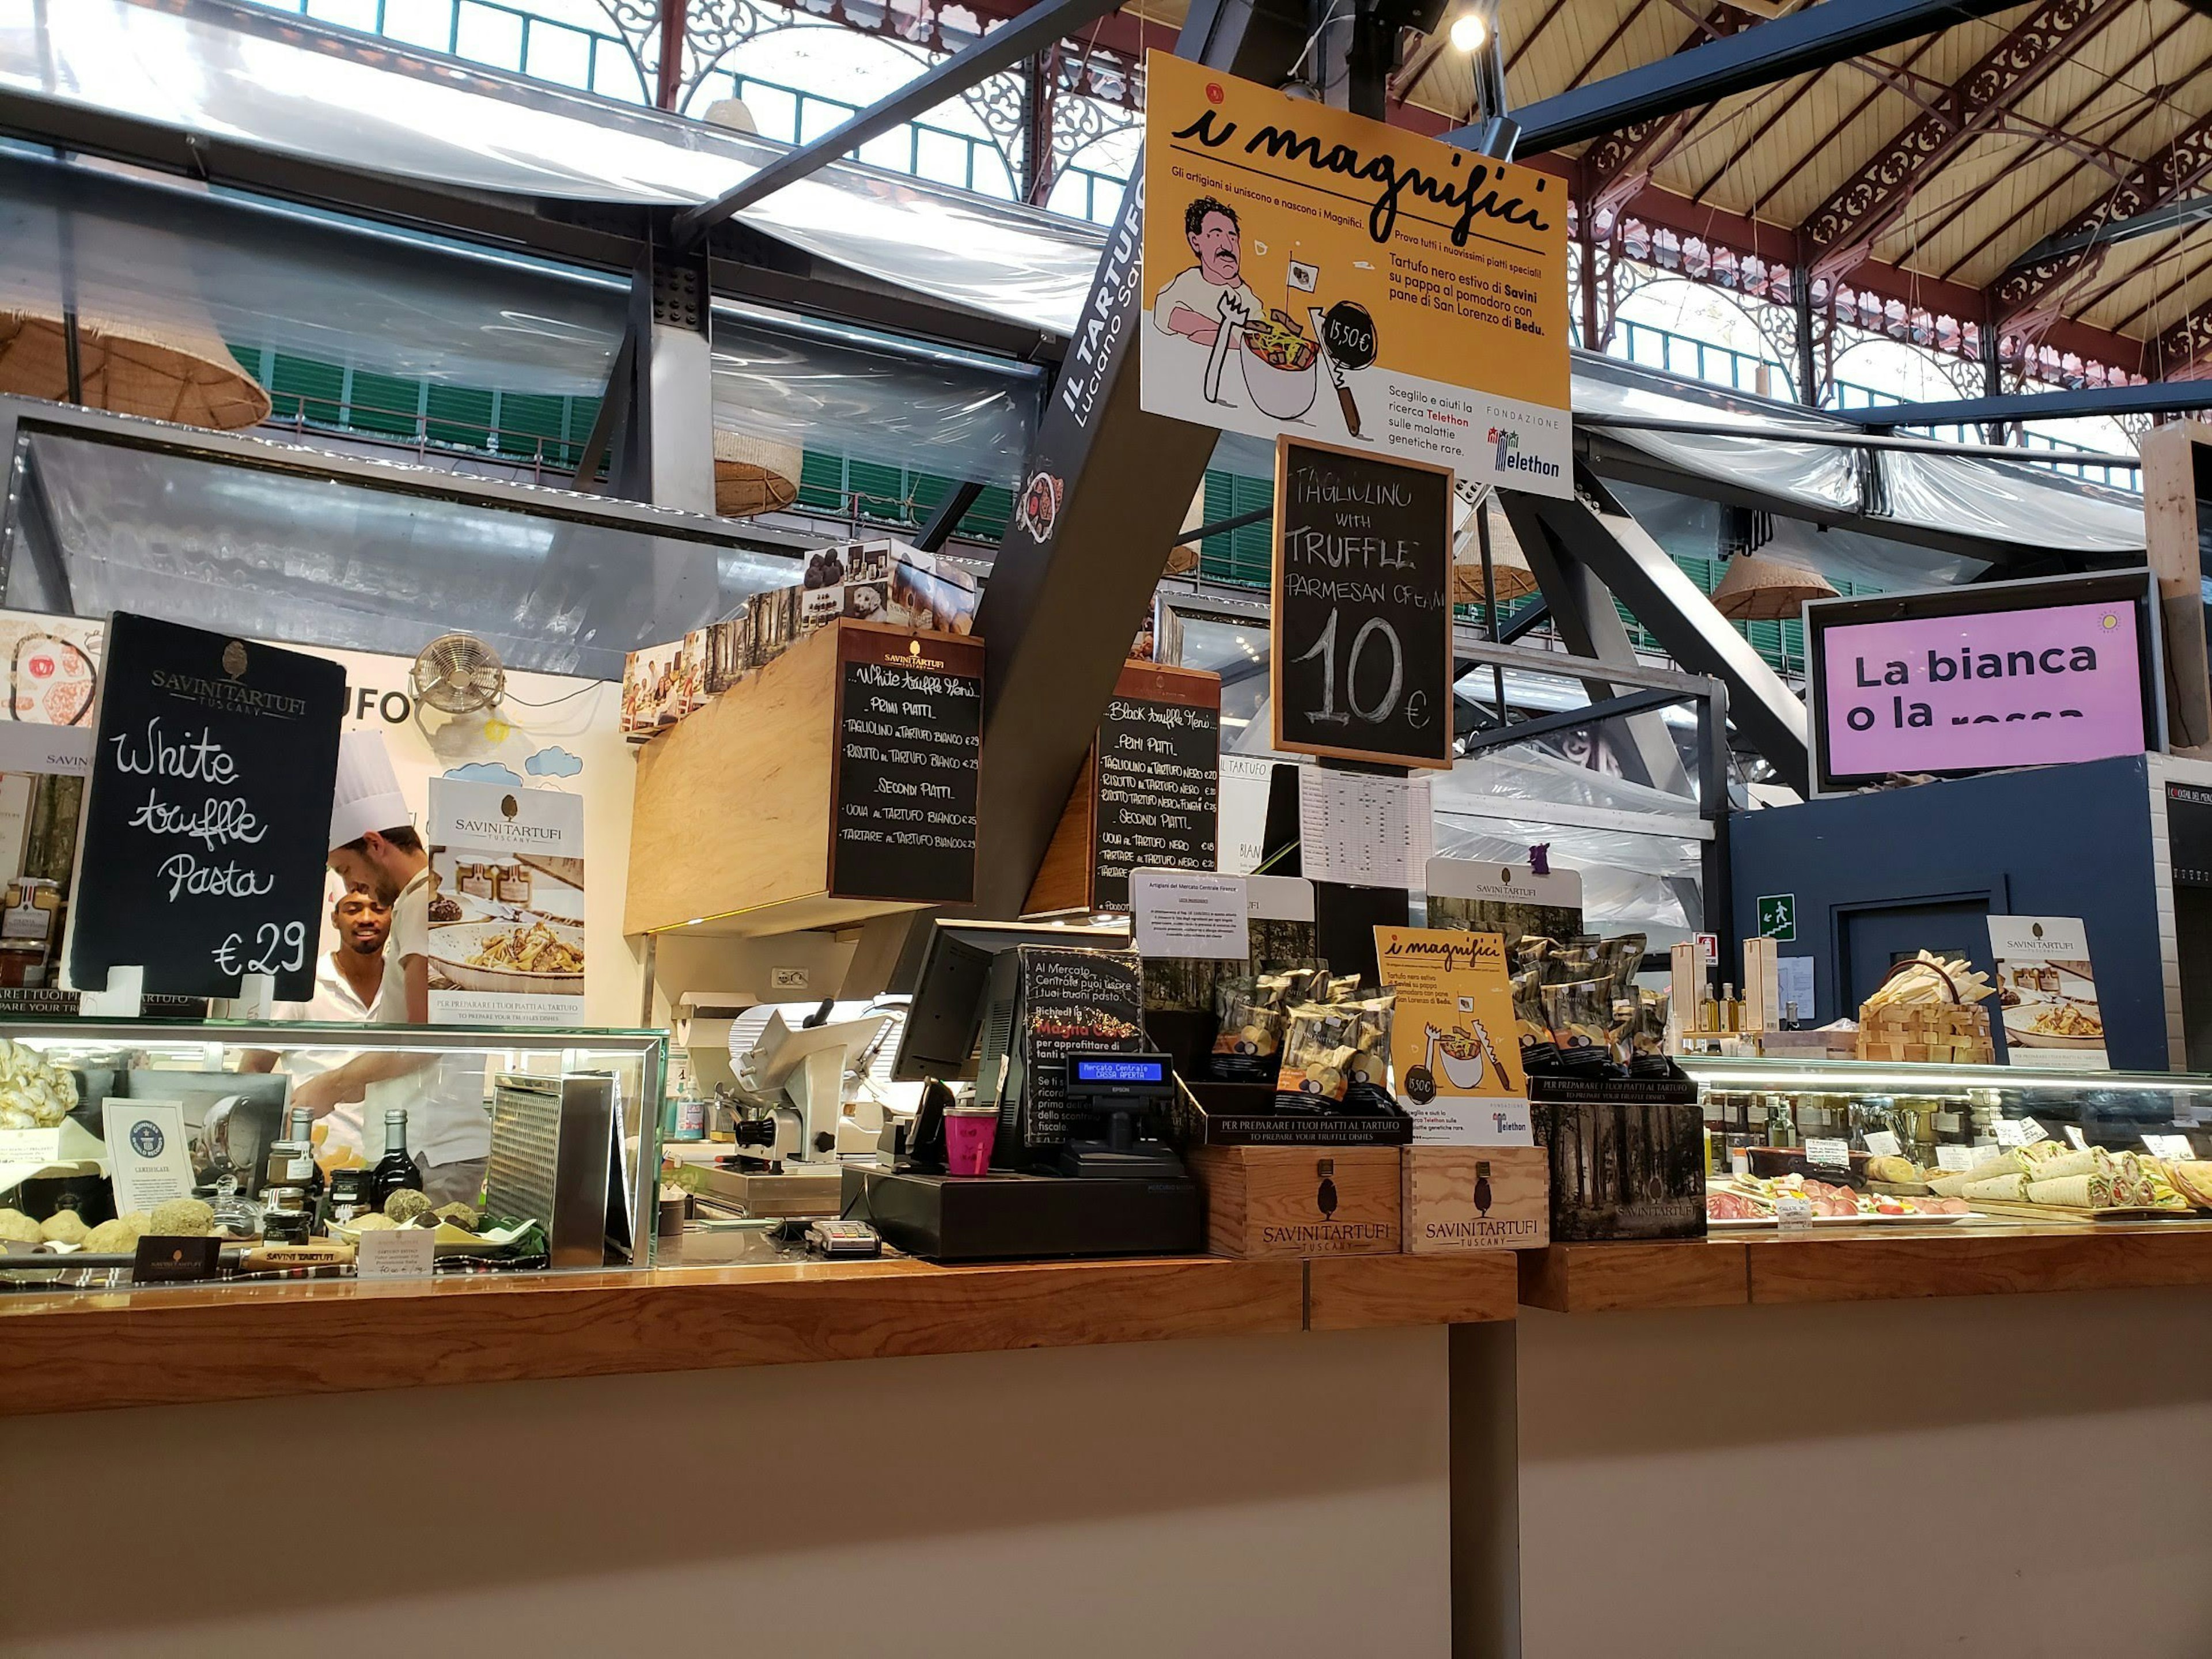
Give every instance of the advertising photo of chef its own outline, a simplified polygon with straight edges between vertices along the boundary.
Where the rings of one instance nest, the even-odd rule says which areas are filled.
[[[425,1024],[428,1023],[429,863],[380,732],[355,730],[343,736],[329,836],[329,868],[349,890],[359,889],[388,908],[390,920],[379,993],[368,1018],[375,1024]],[[368,1160],[380,1154],[386,1112],[394,1107],[407,1110],[408,1151],[422,1172],[425,1191],[434,1204],[476,1201],[483,1180],[491,1140],[482,1056],[363,1052],[295,1085],[291,1099],[321,1118],[357,1101]]]

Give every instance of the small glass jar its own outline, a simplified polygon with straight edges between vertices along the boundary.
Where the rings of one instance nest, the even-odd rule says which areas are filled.
[[[325,1231],[333,1224],[344,1224],[373,1210],[373,1171],[365,1165],[331,1171],[319,1218],[320,1229]]]
[[[302,1188],[288,1186],[269,1189],[264,1195],[264,1203],[262,1218],[262,1234],[264,1244],[272,1245],[307,1243],[312,1236],[313,1218],[306,1207],[306,1193]]]

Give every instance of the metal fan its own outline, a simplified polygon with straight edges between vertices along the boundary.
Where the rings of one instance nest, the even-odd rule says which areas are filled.
[[[504,668],[495,649],[478,637],[465,633],[450,633],[434,639],[418,653],[410,671],[411,692],[417,702],[452,714],[463,714],[489,708],[498,701],[504,689]]]

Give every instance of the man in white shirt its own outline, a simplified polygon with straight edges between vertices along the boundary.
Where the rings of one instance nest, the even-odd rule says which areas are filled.
[[[404,1000],[404,982],[386,950],[391,927],[391,908],[365,887],[349,887],[335,901],[330,916],[339,943],[317,958],[314,992],[310,1000],[275,1003],[272,1018],[331,1024],[368,1023],[376,1018],[380,1002],[390,1012]],[[295,1049],[283,1052],[252,1051],[242,1069],[265,1072],[281,1066],[298,1083],[345,1063],[355,1055],[351,1049]],[[366,1146],[360,1102],[340,1104],[330,1112],[328,1133],[318,1154],[327,1164],[333,1155],[348,1149],[359,1157]]]
[[[429,859],[409,816],[380,733],[354,731],[343,736],[331,830],[330,867],[349,887],[362,886],[391,908],[386,977],[370,1018],[376,1022],[428,1024]],[[482,1055],[367,1053],[296,1085],[291,1099],[321,1116],[349,1102],[359,1101],[370,1161],[381,1151],[384,1110],[392,1106],[407,1108],[409,1150],[422,1171],[425,1192],[436,1203],[475,1201],[481,1189],[490,1149],[490,1120],[484,1106],[484,1071]]]

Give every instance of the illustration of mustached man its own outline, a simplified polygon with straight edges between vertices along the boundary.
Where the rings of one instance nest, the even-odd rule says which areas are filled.
[[[1197,264],[1178,274],[1158,292],[1153,308],[1155,324],[1164,332],[1183,336],[1210,349],[1203,379],[1206,401],[1221,404],[1222,369],[1230,349],[1240,348],[1242,326],[1264,318],[1267,310],[1255,293],[1241,280],[1240,226],[1235,210],[1216,198],[1203,196],[1190,202],[1184,215],[1185,234]]]

